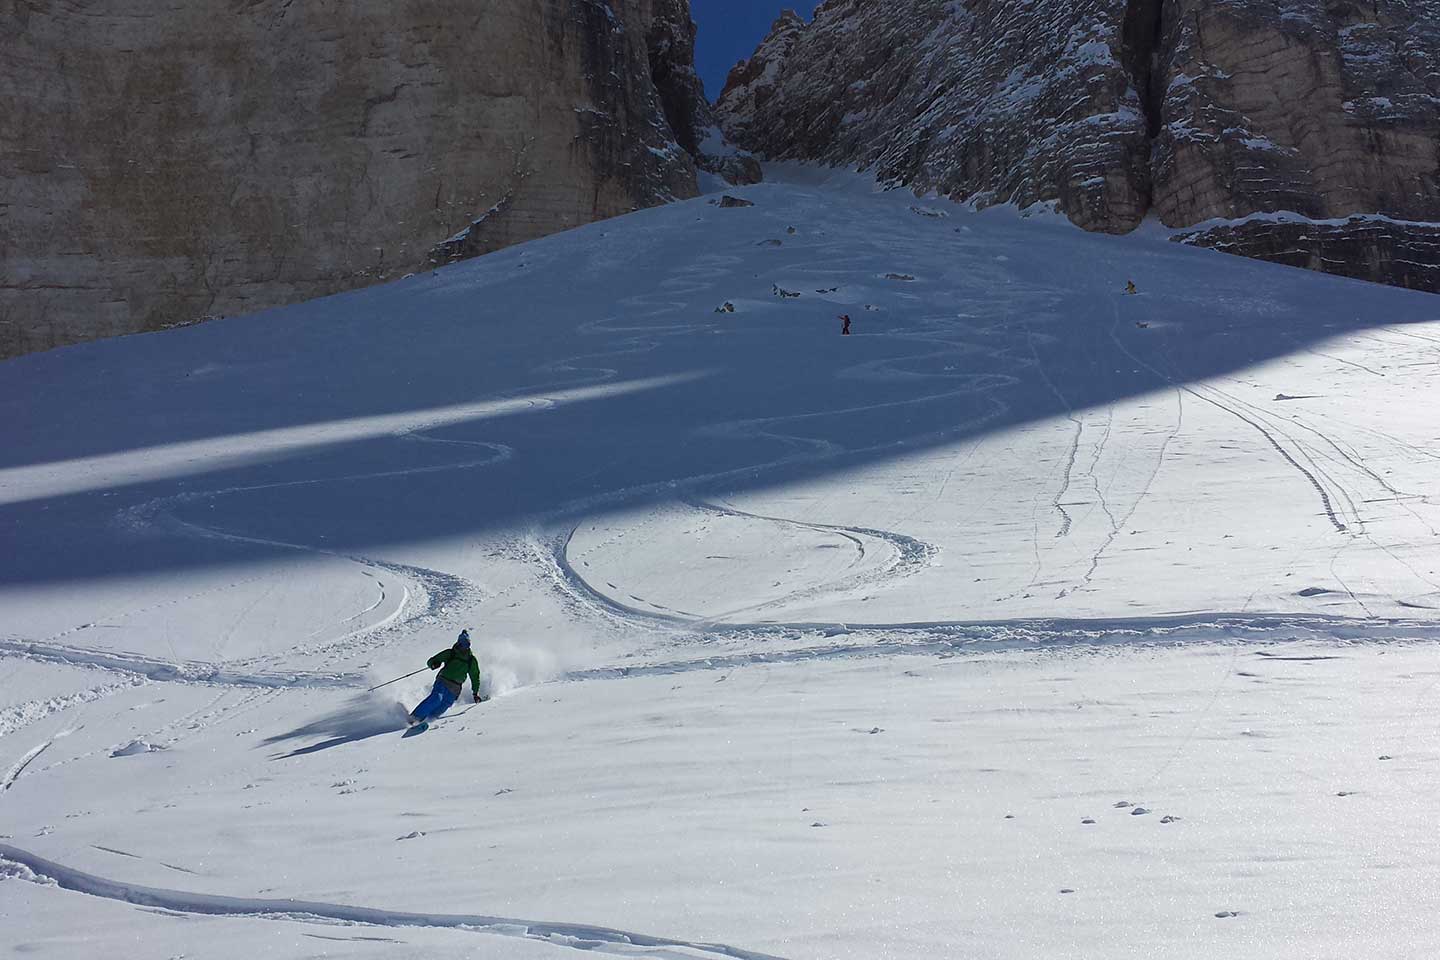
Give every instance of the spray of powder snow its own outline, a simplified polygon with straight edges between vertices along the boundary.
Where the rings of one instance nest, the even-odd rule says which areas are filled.
[[[321,739],[320,743],[294,752],[298,754],[342,743],[365,739],[405,728],[406,714],[428,696],[433,686],[435,673],[426,670],[375,690],[356,694],[331,711],[300,727],[266,740],[267,745],[297,739]],[[507,639],[493,639],[476,644],[475,652],[480,664],[482,694],[489,697],[502,697],[522,688],[553,679],[564,669],[563,657],[556,651]],[[378,685],[413,668],[409,663],[371,672],[370,682]],[[468,686],[454,709],[463,708],[470,697]]]
[[[562,671],[561,658],[557,652],[536,645],[520,644],[508,639],[498,639],[485,642],[475,649],[481,666],[483,692],[493,697],[506,695],[516,690],[552,679]]]
[[[520,689],[552,680],[573,666],[574,655],[567,656],[560,651],[532,643],[522,643],[506,638],[486,638],[475,641],[474,652],[479,663],[481,679],[480,692],[487,697],[503,697]],[[375,692],[387,701],[399,700],[412,708],[429,694],[434,682],[435,672],[425,671]],[[471,697],[468,682],[457,704],[463,705]],[[390,668],[399,673],[408,672],[404,663]],[[379,683],[388,678],[378,676],[371,682]]]
[[[496,638],[477,642],[473,650],[479,663],[481,680],[480,692],[487,697],[502,697],[522,688],[545,682],[559,676],[567,666],[559,652],[530,644],[523,644],[507,639]],[[397,700],[410,710],[429,694],[435,681],[436,671],[423,670],[418,674],[387,686],[369,695],[377,701],[393,705]],[[376,684],[414,669],[419,664],[397,663],[373,670],[370,682]],[[464,705],[471,695],[468,680],[457,704]]]

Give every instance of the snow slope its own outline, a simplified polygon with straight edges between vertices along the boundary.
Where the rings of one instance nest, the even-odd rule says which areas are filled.
[[[1422,956],[1434,953],[1440,850],[1427,824],[1438,790],[1436,620],[1440,605],[1440,313],[1432,297],[1184,249],[1149,231],[1120,239],[1083,234],[1059,220],[884,194],[852,175],[781,166],[735,210],[700,199],[591,226],[400,282],[279,311],[20,358],[0,373],[0,924],[26,954],[271,955],[558,957],[585,951],[653,957]],[[424,696],[424,675],[367,695],[364,688],[413,669],[470,625],[495,701],[458,707],[425,735],[401,737],[398,705]]]

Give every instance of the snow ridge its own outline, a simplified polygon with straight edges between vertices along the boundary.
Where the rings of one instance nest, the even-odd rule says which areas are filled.
[[[461,929],[546,942],[579,950],[626,956],[648,955],[675,958],[702,957],[727,957],[736,960],[777,960],[781,958],[724,944],[696,942],[637,933],[594,925],[535,921],[479,915],[423,914],[292,899],[243,898],[194,893],[128,884],[103,878],[50,861],[11,845],[0,843],[0,860],[12,862],[36,874],[35,882],[53,881],[63,889],[140,906],[193,914],[289,919],[306,917],[342,923],[392,927],[423,927]]]

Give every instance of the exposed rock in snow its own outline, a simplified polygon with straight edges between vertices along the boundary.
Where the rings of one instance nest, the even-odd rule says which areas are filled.
[[[904,0],[882,5],[850,0],[827,0],[809,25],[793,13],[782,16],[751,59],[735,68],[716,108],[723,126],[737,141],[765,156],[872,168],[883,181],[976,204],[1053,202],[1081,227],[1126,232],[1152,211],[1169,227],[1183,227],[1262,212],[1293,211],[1313,219],[1376,213],[1404,221],[1440,222],[1440,2],[1425,0],[1321,3],[1317,0],[1035,0],[1026,4],[977,0]],[[1341,222],[1316,232],[1247,221],[1187,235],[1186,240],[1252,256],[1423,289],[1440,290],[1439,263],[1426,230]]]
[[[122,746],[118,746],[112,749],[110,755],[113,758],[127,757],[160,751],[164,749],[143,739],[135,739]]]

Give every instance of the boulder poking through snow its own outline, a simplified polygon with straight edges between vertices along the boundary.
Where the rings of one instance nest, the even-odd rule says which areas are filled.
[[[165,747],[153,744],[143,739],[135,739],[124,745],[113,748],[110,754],[112,758],[126,757],[162,751]]]

